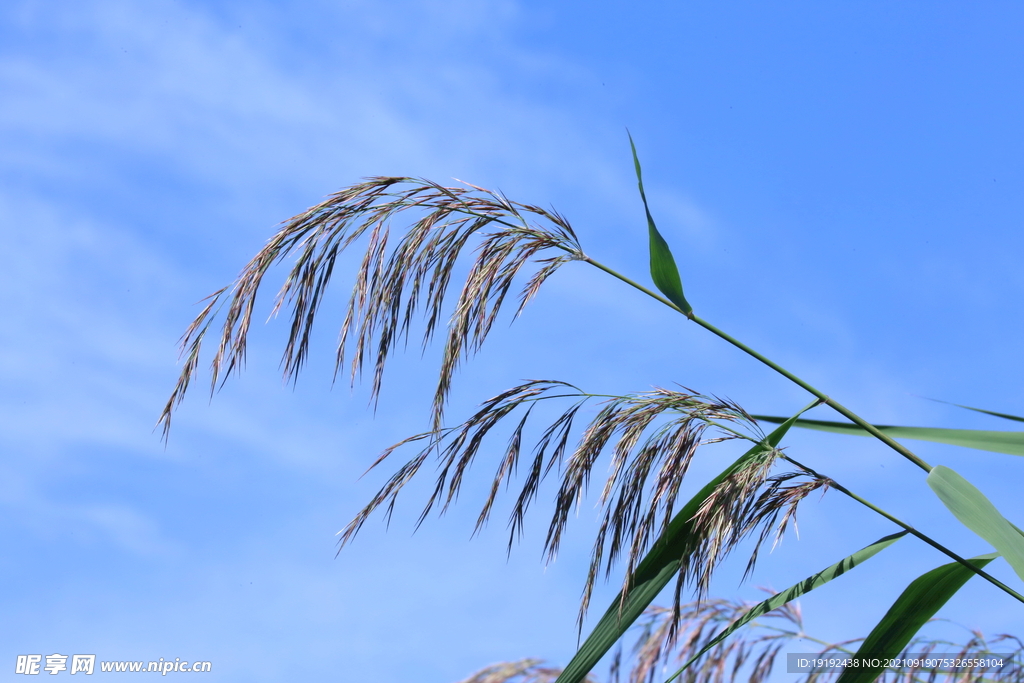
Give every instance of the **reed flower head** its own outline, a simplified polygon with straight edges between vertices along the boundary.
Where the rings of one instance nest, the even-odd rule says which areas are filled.
[[[548,277],[567,262],[586,258],[569,223],[556,212],[509,200],[500,193],[473,186],[445,187],[426,180],[402,177],[375,177],[343,190],[284,224],[230,285],[208,296],[208,303],[180,339],[184,368],[159,420],[166,439],[174,408],[181,402],[197,370],[201,347],[222,306],[228,305],[211,365],[211,392],[244,363],[248,333],[259,287],[273,266],[293,256],[295,261],[277,297],[272,316],[285,307],[291,310],[290,332],[281,363],[286,379],[295,380],[307,356],[312,326],[340,254],[364,235],[367,245],[351,293],[336,352],[336,374],[343,366],[348,352],[353,382],[369,359],[373,366],[371,397],[379,395],[387,358],[399,340],[407,339],[416,311],[423,306],[426,323],[422,341],[426,346],[441,322],[455,264],[476,237],[475,256],[448,323],[441,368],[432,410],[434,426],[439,428],[453,374],[465,354],[475,352],[482,345],[515,279],[529,263],[535,268],[519,295],[518,315]],[[391,240],[390,222],[405,217],[412,226],[398,240]]]

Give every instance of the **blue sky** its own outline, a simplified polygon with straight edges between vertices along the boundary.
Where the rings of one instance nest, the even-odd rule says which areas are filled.
[[[283,220],[367,175],[406,175],[469,181],[564,213],[590,255],[646,282],[646,236],[625,130],[638,142],[652,210],[675,252],[688,298],[696,311],[878,423],[1005,429],[1011,424],[922,400],[920,395],[1024,415],[1020,358],[1024,197],[1024,12],[1018,3],[771,3],[305,2],[82,2],[64,4],[11,0],[0,6],[0,218],[5,247],[0,335],[0,532],[6,551],[0,563],[0,667],[13,667],[16,654],[95,653],[100,660],[210,659],[218,681],[351,680],[450,682],[494,661],[537,655],[563,665],[575,650],[574,621],[597,511],[585,504],[555,564],[541,563],[544,507],[507,560],[502,515],[471,541],[480,498],[468,493],[453,511],[411,533],[429,481],[411,486],[389,529],[373,522],[335,559],[335,535],[374,493],[389,472],[360,476],[379,450],[425,427],[438,349],[396,357],[375,416],[365,387],[330,386],[331,354],[338,321],[325,316],[310,365],[295,389],[282,385],[277,364],[287,326],[280,320],[254,330],[247,369],[209,403],[201,390],[187,398],[165,448],[152,428],[177,375],[175,341],[199,309],[191,304],[230,281]],[[803,393],[654,302],[581,264],[559,271],[517,323],[502,326],[457,379],[450,417],[527,377],[560,378],[601,394],[675,383],[732,398],[752,412],[790,414],[808,401]],[[919,471],[867,440],[794,433],[791,452],[969,556],[987,551],[933,500]],[[832,493],[802,506],[800,532],[762,560],[756,582],[736,587],[743,562],[727,569],[714,588],[718,595],[755,597],[755,583],[785,586],[894,530]],[[944,559],[919,543],[908,541],[803,602],[809,633],[834,639],[864,636],[907,582]],[[1020,516],[1018,463],[1007,456],[912,443],[926,461],[952,466],[978,484],[1009,517]],[[942,615],[989,633],[1024,631],[1020,608],[978,581],[952,600]],[[709,450],[689,485],[719,469],[723,452]],[[469,484],[487,482],[493,465],[483,458]],[[1010,584],[1018,580],[1000,560],[991,571]],[[595,606],[611,598],[614,582],[597,594]]]

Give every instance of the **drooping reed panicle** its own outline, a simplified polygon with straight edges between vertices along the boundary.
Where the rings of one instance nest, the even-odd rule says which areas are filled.
[[[529,262],[537,266],[520,293],[517,315],[549,276],[565,263],[586,258],[569,223],[556,212],[508,200],[502,194],[476,187],[444,187],[428,180],[400,177],[375,177],[345,189],[286,222],[246,266],[232,284],[215,292],[180,340],[184,366],[175,387],[159,418],[166,439],[174,409],[181,401],[197,371],[202,345],[222,306],[227,305],[218,345],[211,363],[211,392],[244,363],[248,333],[259,288],[272,267],[292,256],[296,259],[278,294],[272,316],[285,307],[291,309],[291,325],[282,363],[285,378],[295,380],[307,357],[313,323],[340,254],[365,234],[367,245],[341,327],[336,354],[336,374],[344,364],[346,353],[351,353],[350,377],[354,380],[369,359],[373,364],[371,398],[379,396],[387,357],[400,339],[407,339],[414,316],[422,306],[425,310],[424,346],[429,342],[440,323],[455,264],[476,235],[480,242],[449,321],[432,413],[434,426],[439,429],[453,373],[465,354],[476,352],[486,338],[515,278]],[[390,221],[407,217],[412,227],[391,246]],[[553,249],[557,254],[539,258]]]
[[[555,558],[569,519],[586,493],[594,467],[603,452],[611,456],[600,499],[602,521],[593,549],[579,614],[581,624],[603,564],[606,578],[619,558],[626,557],[624,587],[653,541],[660,536],[672,519],[677,495],[698,446],[742,435],[738,428],[756,431],[756,425],[740,406],[719,398],[658,388],[642,394],[608,397],[571,445],[574,422],[586,402],[598,398],[562,381],[531,380],[489,399],[462,425],[414,435],[386,449],[370,467],[377,467],[404,446],[419,442],[419,450],[393,474],[384,486],[341,533],[341,547],[350,542],[375,510],[383,507],[389,519],[401,489],[418,473],[431,454],[436,454],[438,475],[433,490],[418,518],[419,525],[436,505],[442,514],[457,497],[467,472],[493,428],[508,418],[514,425],[476,523],[476,531],[487,521],[501,486],[510,482],[524,452],[523,435],[534,407],[538,401],[567,400],[570,405],[539,434],[526,467],[525,479],[509,518],[509,548],[522,529],[524,517],[544,477],[555,470],[561,478],[544,547],[548,560]],[[767,538],[780,513],[785,513],[776,533],[780,535],[803,497],[826,483],[813,480],[783,487],[795,474],[769,477],[777,452],[772,451],[725,479],[696,517],[695,531],[685,551],[676,596],[678,606],[682,586],[689,583],[704,592],[717,563],[748,535],[761,528],[759,544]],[[512,416],[518,409],[523,414],[516,420]]]

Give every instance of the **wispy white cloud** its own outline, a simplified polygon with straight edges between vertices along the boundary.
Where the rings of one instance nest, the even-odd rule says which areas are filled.
[[[535,167],[591,154],[584,131],[592,122],[574,120],[557,106],[521,94],[529,87],[574,88],[589,75],[566,61],[516,46],[506,33],[517,24],[515,3],[453,3],[432,10],[420,3],[402,3],[385,21],[377,8],[357,4],[319,19],[334,25],[338,40],[317,44],[314,52],[274,34],[284,9],[255,8],[239,27],[199,5],[166,2],[129,6],[112,2],[79,3],[54,24],[45,15],[28,12],[15,28],[38,45],[20,51],[0,50],[0,82],[8,98],[0,118],[0,127],[18,144],[7,146],[6,161],[42,168],[40,155],[73,176],[88,173],[74,147],[86,144],[98,167],[105,167],[107,154],[148,155],[218,187],[234,187],[262,180],[302,189],[366,173],[434,170],[439,159],[455,174],[471,167]],[[291,37],[302,39],[301,27],[291,27]]]

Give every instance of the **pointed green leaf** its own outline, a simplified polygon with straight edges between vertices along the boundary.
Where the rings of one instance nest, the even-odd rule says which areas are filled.
[[[885,537],[781,592],[754,606],[741,617],[724,629],[711,640],[679,670],[664,682],[669,683],[678,677],[702,655],[734,632],[754,619],[767,613],[791,601],[840,576],[894,543],[907,534],[906,530]]]
[[[969,410],[994,416],[1013,421],[1024,422],[1024,417],[1017,416],[978,408],[949,402],[936,399],[929,399],[928,400],[958,407]]]
[[[658,290],[688,316],[692,315],[692,308],[685,299],[678,270],[673,256],[667,243],[657,229],[648,206],[642,180],[641,167],[632,137],[628,132],[640,194],[644,205],[649,231],[650,268],[652,279]]]
[[[1024,432],[994,431],[878,425],[875,427],[892,438],[905,438],[935,442],[1013,455],[1024,456]],[[840,422],[801,419],[796,422],[795,426],[815,430],[861,436],[871,435],[856,424]],[[780,423],[788,418],[772,416],[753,415],[756,420],[772,423]]]
[[[1024,538],[1012,524],[1002,516],[984,494],[952,469],[941,465],[933,468],[926,480],[929,486],[959,521],[991,544],[1007,560],[1018,576],[1024,579]]]
[[[956,561],[931,570],[913,581],[904,591],[864,641],[855,656],[859,658],[883,659],[898,656],[917,632],[975,573]],[[839,677],[836,683],[873,683],[885,667],[861,667],[846,667]],[[997,554],[989,554],[966,560],[977,568],[984,568]]]
[[[624,599],[621,592],[613,601],[590,634],[557,679],[555,683],[580,683],[597,663],[642,613],[679,570],[682,558],[691,539],[693,517],[705,500],[723,480],[751,459],[777,446],[798,416],[817,403],[813,403],[783,423],[763,440],[745,453],[699,491],[673,518],[666,529],[636,568],[629,590]]]

